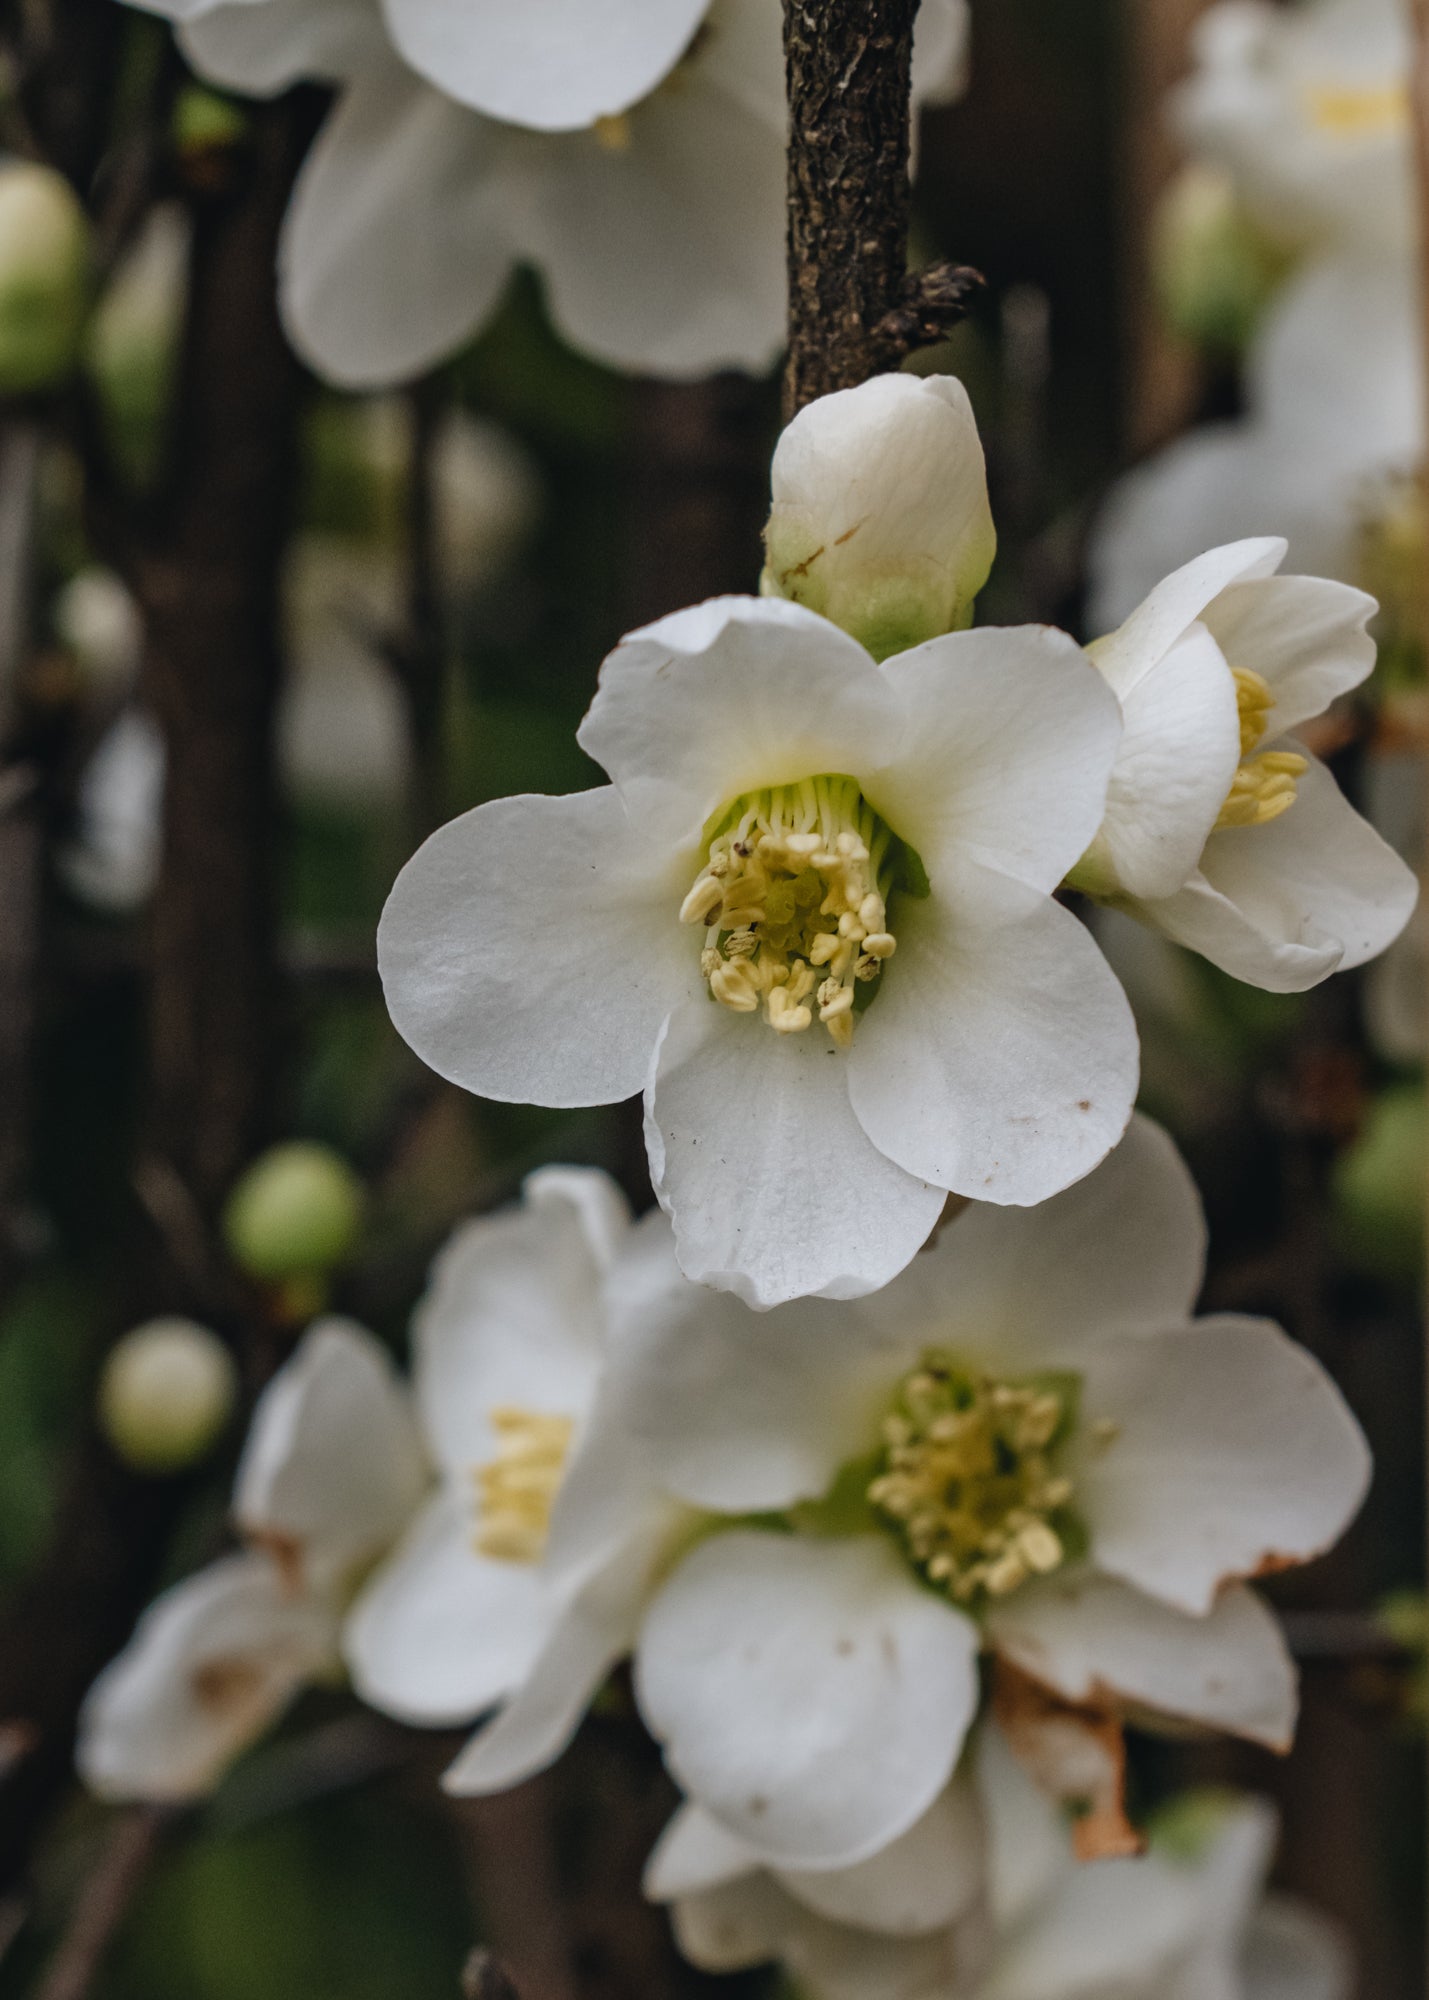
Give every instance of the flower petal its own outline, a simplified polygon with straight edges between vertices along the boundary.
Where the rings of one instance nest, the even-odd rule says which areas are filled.
[[[1245,539],[1214,548],[1182,565],[1158,583],[1115,631],[1094,642],[1098,667],[1123,703],[1136,686],[1217,597],[1232,584],[1272,575],[1284,558],[1287,546],[1283,538],[1271,536]]]
[[[419,1515],[401,1543],[364,1586],[343,1629],[343,1650],[357,1694],[371,1705],[412,1725],[445,1727],[467,1722],[509,1695],[530,1670],[560,1609],[538,1564],[487,1558],[475,1547],[472,1503],[465,1494],[448,1490],[437,1496]]]
[[[845,1060],[817,1027],[804,1034],[778,1035],[758,1017],[734,1014],[703,996],[676,1009],[666,1026],[646,1100],[646,1132],[654,1189],[673,1221],[678,1254],[687,1277],[733,1291],[759,1310],[811,1293],[843,1299],[876,1290],[911,1259],[931,1232],[944,1204],[943,1191],[893,1165],[865,1134],[850,1105]]]
[[[110,1800],[177,1801],[200,1797],[217,1783],[227,1766],[278,1718],[301,1687],[336,1665],[336,1622],[323,1602],[286,1592],[276,1566],[259,1554],[226,1557],[160,1595],[142,1616],[126,1649],[106,1667],[87,1694],[79,1720],[77,1767],[89,1789]]]
[[[296,349],[321,375],[345,388],[372,388],[402,382],[424,372],[469,338],[505,288],[514,258],[509,222],[516,196],[503,168],[503,133],[394,65],[364,68],[329,116],[299,175],[284,227],[279,256],[280,300],[286,329]]]
[[[887,1936],[916,1937],[948,1927],[972,1907],[983,1887],[984,1839],[976,1798],[970,1786],[955,1780],[912,1827],[878,1852],[851,1866],[819,1871],[776,1869],[776,1878],[801,1905],[828,1920]]]
[[[921,1817],[950,1777],[977,1700],[977,1631],[972,1622],[919,1586],[883,1537],[834,1542],[734,1529],[704,1542],[682,1561],[646,1616],[636,1663],[637,1699],[677,1781],[737,1836],[786,1867],[842,1866],[874,1854]]]
[[[1338,1390],[1318,1362],[1271,1323],[1225,1315],[1166,1332],[1130,1336],[1094,1349],[1083,1363],[1082,1426],[1069,1469],[1098,1567],[1194,1617],[1209,1613],[1224,1583],[1307,1561],[1334,1543],[1362,1501],[1372,1471],[1368,1445]],[[1112,1425],[1111,1442],[1099,1445],[1094,1427]]]
[[[1100,1166],[1071,1188],[1028,1211],[976,1203],[942,1229],[936,1241],[884,1291],[861,1305],[860,1314],[880,1326],[886,1339],[911,1348],[943,1345],[999,1374],[1014,1375],[1050,1368],[1084,1368],[1101,1344],[1131,1330],[1174,1324],[1190,1315],[1204,1271],[1205,1225],[1195,1184],[1170,1137],[1150,1120],[1136,1114],[1123,1140]]]
[[[243,1536],[268,1548],[294,1587],[307,1588],[338,1582],[385,1550],[398,1536],[422,1499],[429,1474],[408,1396],[384,1348],[355,1322],[330,1316],[317,1321],[260,1397],[235,1481],[234,1516]]]
[[[1104,842],[1116,879],[1129,895],[1148,898],[1172,895],[1196,869],[1240,761],[1240,735],[1234,682],[1226,657],[1203,625],[1193,624],[1123,695],[1125,729],[1108,790],[1098,846]]]
[[[305,79],[340,81],[359,68],[393,67],[376,13],[346,0],[269,0],[263,5],[243,0],[235,5],[165,5],[162,11],[182,21],[177,40],[196,71],[214,84],[259,96],[274,95]]]
[[[890,685],[862,647],[831,623],[797,605],[777,599],[725,597],[676,613],[628,636],[603,664],[598,692],[579,732],[580,744],[609,771],[635,823],[655,834],[693,844],[714,809],[753,789],[830,773],[853,775],[890,755],[902,722]]]
[[[980,1200],[1026,1206],[1044,1200],[1090,1172],[1120,1138],[1130,1114],[1137,1084],[1138,1049],[1134,1022],[1122,991],[1087,932],[1069,912],[1018,881],[966,865],[954,892],[937,891],[924,901],[901,898],[896,913],[898,952],[846,1058],[849,1094],[860,1124],[876,1146],[911,1175]]]
[[[1081,855],[1097,832],[1122,729],[1117,705],[1075,641],[1047,626],[988,628],[943,635],[885,662],[883,672],[901,700],[908,733],[889,769],[870,780],[870,797],[899,835],[918,849],[936,887],[942,889],[966,857],[1050,894]]]
[[[799,1921],[798,1907],[770,1875],[758,1873],[679,1896],[671,1911],[672,1928],[681,1955],[701,1971],[727,1974],[778,1959]]]
[[[1267,934],[1254,919],[1210,883],[1203,874],[1197,873],[1174,896],[1147,903],[1128,902],[1124,907],[1166,937],[1194,951],[1233,976],[1270,992],[1306,991],[1333,973],[1340,965],[1343,950],[1336,941],[1319,936],[1311,929],[1294,940]]]
[[[1165,1993],[1170,1991],[1177,1960],[1195,1946],[1201,1913],[1194,1882],[1179,1870],[1150,1858],[1090,1862],[1068,1874],[1020,1929],[1003,1941],[987,1983],[978,1992],[988,2000],[1065,2000],[1065,1996],[1126,1992]]]
[[[1297,1706],[1295,1670],[1276,1621],[1255,1594],[1240,1584],[1228,1587],[1206,1618],[1189,1618],[1110,1578],[1084,1575],[1025,1586],[991,1611],[987,1628],[992,1645],[1025,1673],[1073,1703],[1118,1703],[1240,1735],[1282,1752],[1290,1746]]]
[[[1245,1940],[1241,1967],[1246,2000],[1348,2000],[1355,1982],[1348,1943],[1339,1926],[1314,1910],[1288,1897],[1270,1896],[1252,1917]]]
[[[740,1841],[700,1805],[687,1800],[682,1803],[663,1830],[649,1858],[643,1877],[643,1888],[647,1898],[660,1904],[760,1872],[762,1865],[756,1852]]]
[[[1231,586],[1208,609],[1203,618],[1231,665],[1253,668],[1269,683],[1275,698],[1265,733],[1275,737],[1322,713],[1339,696],[1360,685],[1374,668],[1377,647],[1365,628],[1379,607],[1371,596],[1348,585],[1315,577],[1277,576]]]
[[[393,40],[405,59],[439,90],[491,118],[548,131],[576,128],[621,112],[657,86],[677,62],[696,31],[709,0],[528,0],[518,9],[490,0],[383,0]]]
[[[678,920],[679,903],[693,875],[675,858],[665,881],[612,788],[563,797],[517,796],[479,807],[440,828],[405,865],[389,897],[378,931],[379,966],[389,1009],[402,1036],[437,1072],[487,1098],[569,1106],[617,1101],[636,1093],[645,1081],[661,1022],[681,993],[699,985],[698,946]]]
[[[601,1263],[592,1252],[582,1211],[547,1182],[545,1196],[474,1219],[455,1230],[433,1265],[431,1283],[413,1318],[414,1386],[425,1430],[437,1459],[450,1477],[467,1487],[475,1467],[493,1458],[497,1448],[490,1413],[503,1406],[583,1420],[595,1391],[605,1329],[600,1295]],[[591,1173],[589,1193],[611,1188],[605,1176]],[[560,1170],[574,1180],[578,1170]]]

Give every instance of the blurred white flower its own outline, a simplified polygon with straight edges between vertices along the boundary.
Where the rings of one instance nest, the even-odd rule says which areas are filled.
[[[56,594],[50,612],[57,638],[72,654],[90,692],[113,695],[128,689],[137,671],[143,634],[138,606],[128,588],[114,572],[97,564],[78,571]]]
[[[289,667],[280,699],[278,725],[280,769],[291,792],[372,806],[402,797],[411,759],[407,723],[398,679],[380,649],[401,627],[400,579],[394,558],[353,539],[308,533],[294,544],[286,574],[286,602]]]
[[[1328,770],[1291,733],[1368,676],[1376,649],[1365,628],[1377,606],[1359,590],[1321,578],[1276,576],[1286,544],[1263,538],[1210,551],[1164,580],[1118,630],[1087,649],[1121,703],[1126,726],[1108,790],[1106,817],[1095,841],[1069,877],[1074,885],[1129,912],[1249,983],[1274,991],[1299,991],[1379,954],[1404,928],[1418,893],[1412,872],[1344,799]]]
[[[579,740],[615,782],[572,797],[500,799],[454,821],[433,836],[399,875],[379,928],[379,963],[394,1023],[426,1062],[467,1089],[498,1099],[578,1106],[645,1093],[652,1174],[688,1273],[766,1306],[807,1292],[849,1297],[884,1284],[925,1242],[949,1189],[995,1202],[1034,1203],[1089,1171],[1122,1133],[1136,1084],[1136,1038],[1124,997],[1084,930],[1051,894],[1098,827],[1120,726],[1116,700],[1070,640],[1044,627],[951,634],[877,665],[857,642],[815,614],[781,600],[725,598],[679,613],[628,637],[607,660]]]
[[[1426,777],[1423,750],[1377,751],[1369,760],[1366,775],[1367,816],[1393,848],[1421,871],[1421,895],[1408,925],[1369,973],[1365,989],[1366,1028],[1378,1054],[1391,1063],[1412,1065],[1423,1061],[1429,1032],[1424,997],[1429,984],[1429,903],[1422,892],[1425,844],[1424,804]]]
[[[600,8],[553,0],[514,10],[491,1],[458,9],[424,0],[398,0],[381,12],[367,0],[281,0],[207,8],[180,0],[153,0],[156,10],[180,19],[183,49],[202,74],[223,85],[263,96],[305,76],[338,84],[342,94],[302,172],[287,222],[280,263],[283,312],[293,341],[319,371],[348,386],[389,384],[421,373],[474,335],[496,306],[517,263],[540,271],[554,322],[570,343],[617,367],[674,377],[772,365],[784,335],[784,102],[778,0],[606,0]],[[943,95],[961,72],[965,0],[924,0],[918,47],[920,100]]]
[[[1336,1537],[1362,1498],[1370,1462],[1360,1431],[1320,1366],[1266,1321],[1188,1318],[1202,1275],[1203,1229],[1193,1186],[1165,1135],[1139,1121],[1111,1159],[1077,1187],[1028,1213],[976,1205],[881,1294],[853,1305],[801,1300],[764,1317],[682,1278],[664,1227],[652,1217],[610,1273],[610,1358],[580,1460],[556,1505],[547,1562],[556,1579],[589,1578],[624,1552],[619,1584],[556,1623],[526,1683],[448,1773],[454,1791],[499,1790],[557,1754],[609,1663],[634,1649],[638,1703],[679,1784],[734,1839],[782,1871],[851,1866],[906,1833],[948,1784],[979,1702],[978,1655],[988,1649],[1048,1699],[1104,1711],[1113,1737],[1123,1710],[1219,1728],[1283,1749],[1294,1727],[1294,1673],[1273,1619],[1241,1579],[1310,1558]]]
[[[362,1590],[344,1632],[344,1651],[358,1692],[375,1705],[412,1723],[468,1722],[525,1680],[562,1607],[540,1561],[566,1468],[579,1451],[606,1346],[604,1276],[629,1226],[629,1213],[615,1184],[596,1170],[548,1168],[527,1180],[522,1204],[467,1223],[454,1234],[434,1266],[430,1288],[413,1321],[413,1396],[438,1483],[402,1540]]]
[[[342,1611],[360,1575],[396,1537],[419,1503],[427,1481],[425,1461],[408,1400],[382,1348],[355,1323],[329,1318],[315,1324],[260,1398],[234,1486],[233,1517],[246,1549],[221,1559],[164,1592],[141,1617],[129,1644],[93,1684],[80,1715],[77,1765],[89,1788],[109,1799],[179,1800],[200,1796],[217,1783],[230,1763],[276,1721],[303,1686],[339,1674],[338,1639]]]
[[[772,508],[765,532],[766,567],[760,588],[825,615],[865,645],[876,660],[971,623],[974,599],[989,574],[996,547],[982,448],[968,394],[954,377],[892,374],[816,399],[798,413],[780,436],[771,468]]]
[[[59,855],[59,868],[65,882],[81,899],[102,910],[123,916],[141,908],[155,889],[160,861],[165,750],[159,727],[146,710],[130,706],[108,727],[89,759],[78,782],[76,835]]]

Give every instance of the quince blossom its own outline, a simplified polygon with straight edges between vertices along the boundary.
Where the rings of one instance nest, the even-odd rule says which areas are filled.
[[[396,1537],[420,1498],[427,1478],[422,1450],[407,1398],[382,1347],[356,1324],[332,1317],[317,1322],[259,1399],[234,1488],[233,1513],[246,1549],[218,1560],[165,1592],[144,1612],[126,1649],[101,1673],[87,1696],[79,1721],[78,1770],[92,1790],[109,1799],[183,1800],[212,1789],[235,1758],[276,1722],[303,1686],[340,1675],[338,1644],[343,1609],[359,1576]]]
[[[800,1300],[766,1318],[682,1278],[658,1216],[643,1223],[610,1274],[609,1359],[581,1456],[556,1501],[546,1562],[566,1605],[527,1681],[447,1774],[452,1790],[487,1792],[517,1781],[559,1752],[608,1666],[633,1649],[637,1701],[679,1784],[729,1834],[781,1871],[846,1867],[877,1853],[917,1823],[950,1781],[979,1703],[978,1656],[985,1651],[1052,1701],[1148,1715],[1222,1729],[1283,1750],[1294,1728],[1294,1672],[1272,1617],[1241,1579],[1310,1558],[1336,1538],[1365,1491],[1369,1457],[1358,1427],[1320,1366],[1266,1321],[1188,1317],[1202,1274],[1203,1230],[1193,1186],[1165,1135],[1140,1120],[1111,1159],[1079,1185],[1028,1213],[976,1205],[879,1296],[850,1305]]]
[[[804,1293],[855,1296],[888,1281],[927,1239],[949,1190],[996,1202],[1035,1203],[1090,1170],[1122,1134],[1134,1094],[1138,1054],[1130,1009],[1086,932],[1050,895],[1098,827],[1120,726],[1115,700],[1069,638],[1045,628],[966,632],[938,638],[877,665],[855,640],[799,605],[731,597],[692,608],[630,635],[607,660],[579,740],[615,782],[577,796],[499,799],[448,824],[424,845],[400,874],[379,926],[379,962],[390,1012],[407,1041],[439,1072],[486,1097],[567,1106],[615,1101],[644,1089],[651,1173],[690,1277],[732,1288],[761,1308]]]
[[[1323,579],[1276,576],[1287,544],[1264,537],[1210,551],[1164,580],[1118,630],[1087,649],[1122,704],[1125,726],[1099,835],[1068,879],[1097,899],[1121,908],[1251,984],[1273,991],[1300,991],[1378,954],[1404,929],[1418,894],[1411,870],[1344,799],[1330,773],[1291,732],[1365,679],[1374,665],[1375,645],[1364,628],[1377,607],[1363,592]]]
[[[678,377],[771,366],[783,341],[785,130],[780,8],[776,0],[545,0],[515,9],[496,0],[460,7],[427,0],[255,0],[211,7],[190,0],[148,0],[180,24],[179,39],[190,62],[216,84],[266,97],[305,77],[337,86],[340,97],[300,175],[280,248],[280,302],[291,340],[319,372],[349,387],[392,384],[422,373],[471,338],[496,308],[518,263],[539,271],[555,326],[573,345],[618,368]],[[918,31],[917,98],[931,102],[958,88],[966,27],[964,0],[924,0]]]

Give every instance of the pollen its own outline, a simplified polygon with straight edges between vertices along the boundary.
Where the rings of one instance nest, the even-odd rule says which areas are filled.
[[[1395,135],[1404,129],[1408,121],[1409,101],[1407,89],[1401,81],[1359,86],[1331,83],[1307,85],[1304,98],[1311,125],[1333,139],[1356,140]]]
[[[633,131],[630,117],[625,114],[606,114],[596,118],[591,129],[597,145],[604,151],[613,154],[623,154],[629,151],[633,143]]]
[[[1070,1507],[1073,1483],[1057,1469],[1058,1448],[1075,1418],[1076,1379],[1058,1376],[1019,1382],[998,1381],[964,1367],[942,1350],[930,1350],[903,1383],[895,1407],[884,1420],[880,1466],[867,1489],[868,1500],[898,1537],[915,1569],[957,1604],[974,1607],[1009,1594],[1032,1577],[1053,1574],[1069,1557],[1069,1539],[1080,1531]]]
[[[1293,751],[1272,751],[1251,755],[1264,736],[1275,698],[1269,683],[1252,669],[1233,668],[1239,721],[1241,762],[1216,822],[1216,830],[1264,825],[1279,817],[1295,803],[1298,781],[1308,768],[1308,759]]]
[[[898,945],[887,910],[906,850],[864,799],[852,778],[826,775],[741,796],[711,821],[707,860],[681,905],[680,921],[706,931],[700,964],[713,999],[736,1012],[756,1013],[779,1034],[797,1035],[820,1023],[839,1049],[852,1041],[856,1013],[864,1007]]]
[[[496,1457],[474,1470],[477,1497],[476,1550],[481,1554],[497,1560],[530,1564],[539,1561],[546,1545],[552,1508],[565,1468],[573,1427],[572,1419],[505,1406],[492,1410],[490,1419],[496,1440]]]

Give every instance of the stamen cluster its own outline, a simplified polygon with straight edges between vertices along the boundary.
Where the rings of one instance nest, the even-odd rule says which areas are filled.
[[[880,1469],[867,1489],[869,1502],[896,1528],[913,1563],[957,1604],[1004,1597],[1032,1576],[1054,1573],[1066,1559],[1067,1508],[1073,1492],[1071,1481],[1054,1468],[1055,1448],[1071,1420],[1073,1391],[1042,1380],[1023,1384],[995,1381],[966,1368],[941,1350],[929,1350],[902,1385],[896,1406],[883,1422],[884,1451]]]
[[[1216,830],[1267,824],[1289,809],[1297,797],[1297,781],[1309,767],[1306,757],[1291,751],[1273,751],[1250,756],[1263,734],[1274,703],[1274,694],[1264,677],[1252,669],[1234,668],[1242,760],[1216,822]]]
[[[571,1418],[504,1406],[492,1411],[490,1420],[497,1440],[496,1458],[474,1469],[479,1503],[475,1544],[478,1553],[505,1562],[536,1563],[544,1553],[552,1508],[568,1455],[573,1427]]]
[[[781,1033],[799,1033],[811,1027],[815,1012],[839,1048],[851,1044],[859,984],[871,989],[897,946],[888,924],[887,900],[892,884],[891,835],[850,778],[827,775],[742,796],[719,815],[705,865],[681,905],[681,921],[707,929],[701,965],[713,999],[736,1012],[763,1012],[768,1025]]]

